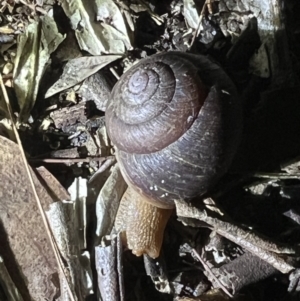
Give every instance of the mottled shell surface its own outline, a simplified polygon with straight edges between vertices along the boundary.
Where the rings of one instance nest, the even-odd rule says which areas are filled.
[[[217,65],[204,56],[175,52],[169,52],[155,55],[142,60],[123,75],[113,89],[106,111],[106,122],[109,135],[117,150],[117,157],[123,174],[127,182],[150,199],[158,206],[164,208],[172,208],[174,199],[189,199],[206,193],[226,171],[231,162],[238,143],[241,130],[241,104],[237,96],[236,89],[224,71]]]

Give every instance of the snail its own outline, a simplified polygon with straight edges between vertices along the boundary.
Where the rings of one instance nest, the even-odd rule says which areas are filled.
[[[234,85],[224,71],[207,57],[179,52],[159,53],[142,60],[125,72],[113,88],[106,110],[106,123],[108,134],[116,149],[116,156],[123,176],[128,186],[120,205],[115,224],[117,229],[125,230],[128,247],[138,256],[145,253],[154,258],[159,256],[165,226],[174,206],[174,199],[189,201],[208,192],[224,174],[228,170],[238,145],[241,129],[241,103]]]

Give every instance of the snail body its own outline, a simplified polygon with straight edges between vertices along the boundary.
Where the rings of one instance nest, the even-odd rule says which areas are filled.
[[[116,155],[123,175],[131,190],[135,192],[139,197],[135,198],[137,206],[143,206],[145,201],[159,208],[170,209],[174,207],[174,199],[183,199],[187,201],[208,191],[228,169],[238,144],[241,128],[241,106],[234,85],[222,69],[206,57],[178,52],[169,52],[152,56],[142,60],[125,73],[114,87],[106,111],[106,121],[108,133],[116,148]],[[127,239],[130,243],[130,235],[127,230]],[[130,208],[140,212],[144,210]],[[154,219],[148,216],[148,220]],[[152,256],[157,257],[157,253]]]

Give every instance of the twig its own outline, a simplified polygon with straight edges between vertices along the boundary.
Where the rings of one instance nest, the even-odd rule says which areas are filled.
[[[41,159],[31,158],[27,159],[31,162],[35,162],[52,163],[68,164],[83,163],[87,163],[91,162],[96,161],[101,163],[107,160],[110,160],[114,158],[114,156],[109,156],[105,157],[95,157],[77,158],[47,158]]]
[[[274,243],[262,238],[255,234],[238,227],[228,222],[223,221],[217,218],[208,216],[208,214],[205,210],[201,210],[195,207],[190,206],[183,202],[184,201],[175,200],[177,215],[184,217],[197,219],[206,223],[213,227],[216,232],[221,235],[244,248],[253,254],[264,260],[283,273],[289,273],[296,268],[287,261],[275,253],[294,254],[297,252],[292,248],[280,247]]]
[[[110,67],[109,69],[113,75],[114,75],[117,80],[121,79],[120,78],[120,77],[117,73],[114,68]]]
[[[205,269],[211,276],[216,282],[221,289],[231,298],[233,298],[233,296],[227,289],[219,280],[214,274],[210,268],[200,256],[196,250],[194,249],[192,249],[192,251],[194,255],[201,263]]]
[[[56,242],[53,237],[53,234],[49,225],[46,215],[44,211],[40,200],[37,193],[34,183],[25,154],[13,117],[12,111],[6,89],[3,82],[1,74],[0,75],[0,81],[1,89],[3,93],[4,99],[6,103],[8,112],[11,120],[12,124],[13,131],[19,147],[24,164],[34,196],[36,201],[43,221],[46,231],[48,237],[50,241],[50,244],[53,250],[58,266],[65,281],[67,285],[67,289],[71,300],[76,301],[71,290],[64,268],[63,264]]]
[[[188,48],[190,49],[194,43],[195,39],[199,34],[200,30],[200,28],[202,21],[204,15],[205,9],[207,5],[210,1],[211,0],[206,0],[204,4],[203,5],[199,18],[199,20],[197,28],[193,36],[190,47]]]
[[[267,173],[260,172],[253,174],[253,177],[263,178],[270,179],[299,179],[300,175],[300,173],[295,173],[291,174],[285,173]]]

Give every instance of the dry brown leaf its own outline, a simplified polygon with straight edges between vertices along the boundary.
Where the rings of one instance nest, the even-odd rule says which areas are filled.
[[[71,276],[70,287],[77,301],[84,301],[89,295],[93,294],[91,264],[89,259],[90,257],[89,253],[85,251],[87,247],[86,242],[86,201],[87,187],[86,180],[81,178],[76,178],[68,190],[71,195],[67,198],[71,200],[52,203],[49,210],[46,212],[53,235],[57,243],[58,248],[63,259],[68,268],[68,272]],[[66,301],[63,297],[60,301]]]
[[[118,8],[114,5],[114,13],[119,13],[113,17],[114,27],[110,26],[102,26],[108,24],[97,22],[96,17],[99,21],[99,4],[106,11],[105,16],[108,11],[106,4],[107,0],[95,1],[70,0],[66,1],[61,1],[62,7],[65,13],[70,20],[71,26],[75,33],[79,45],[81,49],[86,51],[93,55],[100,55],[104,53],[113,54],[124,54],[126,49],[131,51],[132,47],[129,38],[127,34],[127,30]],[[112,3],[108,1],[110,5]]]
[[[96,235],[101,238],[106,235],[109,235],[113,227],[114,221],[116,216],[120,201],[127,187],[127,185],[122,176],[118,165],[115,165],[114,169],[102,188],[98,196],[96,203],[97,226],[96,231]]]
[[[0,136],[0,221],[1,225],[0,230],[0,238],[1,244],[0,251],[12,279],[25,300],[52,300],[55,296],[59,295],[60,290],[59,275],[57,264],[47,236],[43,222],[33,194],[19,149],[18,145],[11,141],[5,138]],[[35,185],[40,199],[45,210],[54,202],[44,187],[43,187],[35,173],[31,170]],[[56,183],[48,182],[49,191],[57,191]]]
[[[71,60],[65,65],[63,73],[58,81],[51,86],[46,93],[45,97],[47,98],[57,93],[65,90],[68,88],[72,87],[81,82],[91,75],[95,73],[110,63],[120,58],[120,55],[108,55],[106,56],[102,56],[82,57]]]
[[[197,29],[200,21],[200,12],[196,9],[198,8],[193,0],[185,0],[183,1],[184,9],[183,13],[186,21],[190,28]]]
[[[96,17],[97,21],[101,21],[102,26],[107,29],[107,35],[105,35],[107,42],[111,47],[115,47],[114,44],[119,43],[123,43],[128,50],[132,50],[132,47],[124,20],[124,19],[119,8],[114,1],[110,0],[95,0],[96,12]],[[122,49],[123,44],[120,44],[119,49]]]
[[[15,65],[13,75],[14,86],[20,109],[19,121],[27,121],[32,108],[35,103],[41,78],[44,73],[48,61],[52,52],[54,52],[60,43],[64,40],[64,36],[59,33],[54,19],[48,16],[45,16],[37,22],[31,23],[27,28],[25,33],[19,36],[16,58],[14,63]]]

